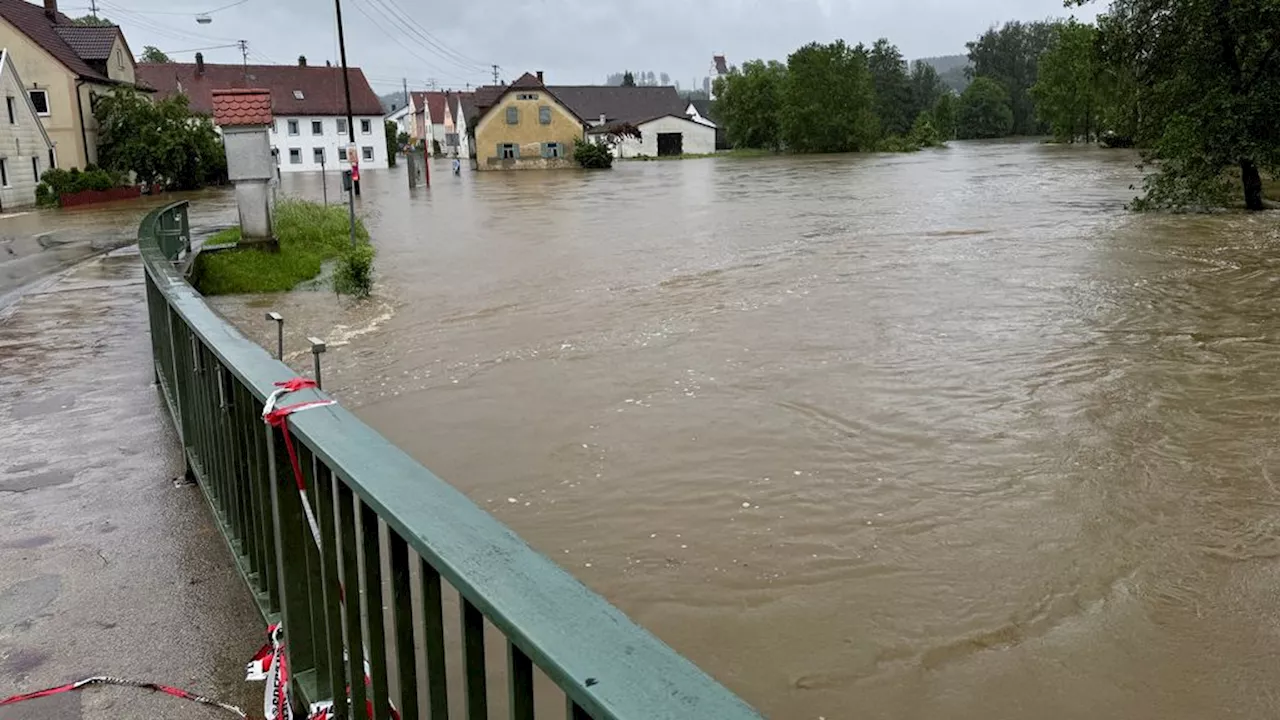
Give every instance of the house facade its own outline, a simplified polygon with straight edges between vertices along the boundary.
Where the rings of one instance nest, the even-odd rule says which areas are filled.
[[[198,53],[196,63],[139,64],[137,75],[163,98],[177,93],[186,95],[194,112],[212,114],[212,91],[216,89],[254,87],[270,91],[274,121],[269,134],[273,153],[281,173],[336,169],[348,165],[349,138],[341,68],[300,65],[275,65],[207,64]],[[359,68],[349,68],[349,75],[356,150],[361,171],[388,168],[386,131],[380,102]]]
[[[425,134],[427,146],[433,154],[437,152],[437,143],[439,153],[445,153],[447,149],[447,142],[445,124],[448,106],[447,95],[442,91],[428,91],[423,94],[425,109]]]
[[[35,190],[44,171],[53,166],[53,146],[22,80],[17,71],[9,51],[0,51],[0,92],[5,96],[6,116],[0,116],[0,212],[33,205],[36,201]]]
[[[478,170],[542,169],[574,166],[572,155],[575,144],[584,140],[586,122],[544,85],[540,77],[526,73],[508,86],[488,86],[476,92],[477,119],[473,131],[475,154],[474,168]]]
[[[59,12],[57,0],[43,0],[42,5],[19,0],[0,0],[0,45],[8,50],[16,73],[23,81],[23,92],[34,107],[54,148],[54,165],[63,168],[80,167],[97,162],[98,129],[92,111],[96,98],[123,86],[135,84],[135,61],[122,33],[117,26],[90,27],[74,25],[69,17]]]
[[[385,116],[384,120],[394,123],[397,129],[397,134],[404,133],[411,136],[412,118],[410,106],[406,105],[397,109],[393,109],[390,113]]]
[[[614,156],[622,158],[676,156],[684,154],[710,154],[716,151],[715,128],[695,121],[685,116],[665,115],[634,123],[641,135],[639,139],[628,137],[621,138],[613,147]],[[610,127],[605,125],[591,128],[588,133],[593,139],[607,137]]]
[[[427,104],[425,97],[426,93],[422,91],[414,91],[410,93],[409,114],[410,119],[409,123],[411,140],[416,144],[423,142],[428,134]]]
[[[625,158],[666,156],[685,154],[709,154],[716,150],[716,129],[714,124],[699,115],[690,116],[688,103],[670,86],[594,86],[553,86],[549,89],[589,124],[589,138],[599,142],[605,142],[612,127],[623,124],[635,126],[641,133],[641,139],[624,138],[613,144],[614,156]]]
[[[458,138],[457,157],[465,159],[474,157],[469,124],[469,118],[475,118],[475,110],[474,93],[470,92],[455,93],[454,100],[455,102],[453,116],[455,123],[455,130]]]

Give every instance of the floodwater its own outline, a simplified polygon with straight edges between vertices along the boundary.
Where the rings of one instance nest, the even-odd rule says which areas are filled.
[[[1021,143],[956,143],[948,149],[905,155],[627,162],[610,171],[450,175],[436,163],[433,189],[409,194],[402,170],[367,174],[361,205],[378,245],[378,296],[355,307],[322,293],[217,300],[220,308],[265,343],[273,338],[263,308],[285,311],[296,366],[307,366],[303,335],[328,335],[325,384],[366,421],[772,718],[1271,718],[1280,713],[1280,498],[1276,435],[1280,388],[1280,219],[1276,215],[1138,216],[1122,209],[1139,177],[1128,153]],[[321,196],[317,178],[290,177],[284,189]]]

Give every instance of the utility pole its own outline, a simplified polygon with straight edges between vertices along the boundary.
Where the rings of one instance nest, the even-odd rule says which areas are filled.
[[[238,46],[242,53],[245,79],[247,79],[247,58],[248,46],[246,40],[241,39],[237,41]]]
[[[493,79],[493,84],[497,85],[499,81],[499,67],[496,63],[492,65]]]
[[[343,28],[340,0],[335,0],[335,5],[341,64],[346,106],[346,113],[348,124],[349,143],[352,148],[356,147],[356,142],[353,116],[352,111],[350,86]],[[358,179],[353,179],[352,194],[360,195],[360,184]]]
[[[90,7],[92,16],[96,19],[98,19],[97,8],[97,0],[90,0]]]
[[[403,86],[404,103],[403,107],[407,108],[409,105],[409,93],[407,87],[407,78],[402,78]]]
[[[427,83],[430,89],[434,92],[438,87],[438,81],[434,78],[428,78]]]

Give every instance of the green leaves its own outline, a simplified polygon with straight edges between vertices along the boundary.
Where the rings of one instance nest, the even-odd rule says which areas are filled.
[[[782,94],[781,131],[786,147],[797,152],[847,152],[873,149],[879,136],[879,124],[875,111],[875,94],[866,51],[862,47],[852,48],[838,40],[829,44],[810,43],[788,56],[787,75]]]
[[[960,97],[957,122],[957,130],[959,138],[994,138],[1007,136],[1014,128],[1015,118],[1010,103],[1009,92],[998,82],[988,77],[977,77]]]
[[[99,125],[99,161],[104,168],[121,173],[134,172],[139,183],[164,185],[180,189],[192,189],[224,180],[226,176],[225,151],[212,123],[207,117],[194,114],[189,110],[186,97],[180,95],[153,103],[132,88],[121,87],[98,99],[93,110]]]
[[[741,69],[733,68],[728,75],[717,78],[715,87],[716,101],[715,112],[723,121],[729,143],[740,148],[780,149],[781,144],[780,111],[782,87],[787,78],[787,67],[777,62],[756,60],[745,63]]]

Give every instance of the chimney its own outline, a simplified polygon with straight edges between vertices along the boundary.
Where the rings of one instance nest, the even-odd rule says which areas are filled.
[[[599,116],[599,123],[602,127],[606,122],[607,118],[605,113],[601,113]]]
[[[52,21],[56,22],[58,14],[57,0],[44,0],[44,11],[47,17]]]
[[[204,65],[204,61],[203,54],[199,52],[195,53],[196,71],[196,75],[203,75],[205,70]],[[56,1],[54,0],[48,0],[51,1]]]
[[[305,55],[300,55],[298,58],[298,66],[303,67],[307,67],[307,61]]]
[[[537,71],[536,72],[536,76],[539,83],[542,84],[544,80],[544,78],[543,71],[539,70]]]

